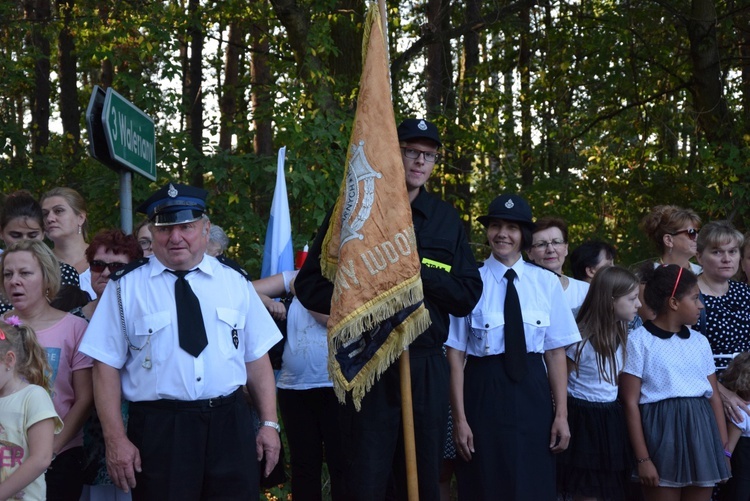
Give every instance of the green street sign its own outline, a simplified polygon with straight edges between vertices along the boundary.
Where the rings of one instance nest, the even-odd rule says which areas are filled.
[[[102,123],[109,151],[113,161],[123,167],[140,174],[152,180],[156,180],[156,155],[155,132],[153,120],[142,111],[112,89],[108,87],[102,110]]]

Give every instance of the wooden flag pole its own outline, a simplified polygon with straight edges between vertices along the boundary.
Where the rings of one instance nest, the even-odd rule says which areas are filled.
[[[404,443],[408,499],[410,501],[419,501],[418,476],[416,458],[416,451],[414,431],[414,423],[412,397],[412,392],[409,351],[407,349],[402,352],[399,364],[400,374],[401,402]]]

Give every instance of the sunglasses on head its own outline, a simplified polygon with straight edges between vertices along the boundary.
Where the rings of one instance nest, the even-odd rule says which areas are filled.
[[[696,240],[697,236],[698,236],[699,230],[692,228],[689,229],[681,230],[677,232],[673,233],[670,235],[675,236],[681,234],[686,234],[690,240]]]
[[[127,264],[120,262],[114,262],[108,263],[103,261],[95,260],[90,263],[90,268],[92,272],[101,273],[107,268],[108,268],[111,274],[123,268]]]

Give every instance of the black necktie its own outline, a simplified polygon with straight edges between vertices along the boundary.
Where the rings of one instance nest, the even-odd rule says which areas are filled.
[[[525,376],[526,370],[526,347],[522,316],[519,298],[513,279],[517,276],[515,271],[511,268],[506,271],[505,276],[507,280],[507,286],[504,306],[505,328],[505,365],[507,374],[513,381],[518,382]]]
[[[175,298],[178,320],[179,342],[180,347],[188,353],[197,358],[203,350],[208,344],[206,332],[199,301],[186,279],[186,275],[196,270],[183,270],[177,271],[167,270],[178,278],[175,283]]]

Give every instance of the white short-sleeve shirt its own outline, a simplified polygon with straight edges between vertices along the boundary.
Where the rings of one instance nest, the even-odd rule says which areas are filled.
[[[161,399],[196,400],[228,395],[247,382],[246,362],[256,361],[281,339],[281,334],[249,281],[237,271],[206,255],[196,269],[186,277],[199,300],[209,343],[197,358],[179,348],[177,315],[174,296],[176,278],[158,259],[154,258],[107,285],[80,347],[81,351],[95,359],[120,370],[123,397],[130,401],[147,401]],[[116,290],[120,283],[127,337],[122,331]]]
[[[575,398],[593,402],[614,402],[618,396],[618,389],[617,385],[606,381],[602,376],[598,366],[596,352],[590,342],[585,343],[581,342],[568,347],[565,351],[568,357],[575,362],[578,349],[582,345],[578,369],[571,372],[568,378],[568,394]],[[623,351],[621,345],[615,352],[617,368],[622,370],[623,360]],[[604,361],[604,374],[610,374],[610,362]]]
[[[581,340],[579,331],[567,302],[564,297],[562,287],[558,278],[554,273],[519,259],[512,267],[517,275],[514,283],[517,290],[522,311],[527,352],[532,353],[540,353],[572,344]],[[507,281],[504,276],[509,268],[490,256],[479,270],[483,283],[483,290],[481,298],[470,315],[462,318],[451,317],[449,336],[445,345],[474,356],[487,356],[505,353],[504,324],[504,303],[507,286]]]
[[[567,289],[564,290],[565,297],[571,310],[577,310],[582,304],[588,292],[590,285],[589,283],[568,277],[569,282]]]
[[[685,397],[711,397],[713,392],[707,377],[715,373],[715,366],[709,344],[704,335],[685,327],[681,333],[665,338],[658,336],[669,334],[649,322],[629,333],[626,351],[627,355],[623,372],[633,375],[641,379],[641,393],[639,404],[652,403],[670,398]],[[686,333],[690,335],[686,338],[679,336]]]

